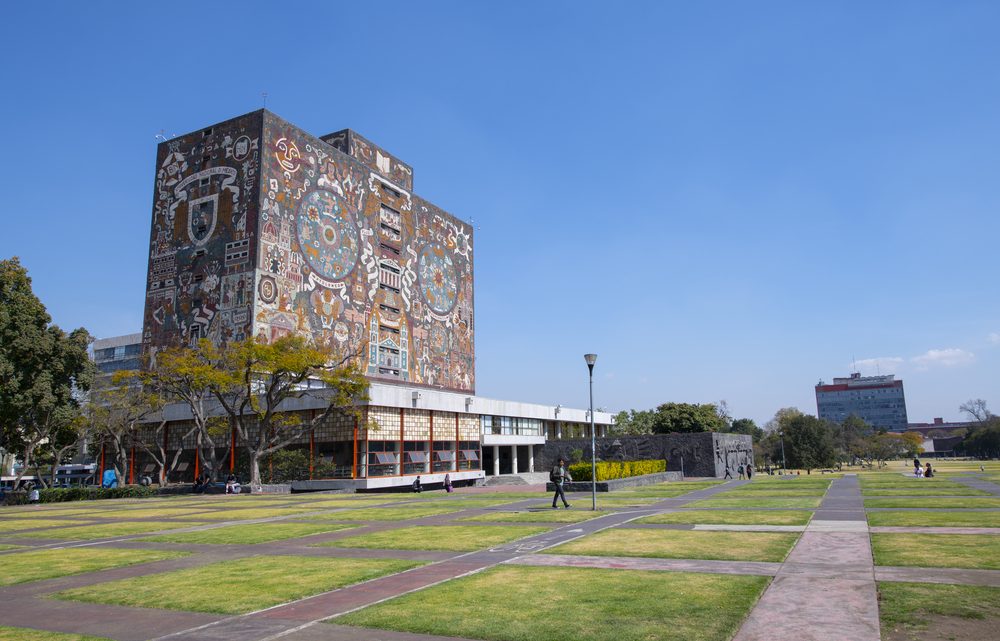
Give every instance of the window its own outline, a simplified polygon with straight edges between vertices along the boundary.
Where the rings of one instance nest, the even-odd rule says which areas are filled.
[[[391,292],[395,294],[400,294],[400,289],[385,283],[380,283],[379,288],[383,290]]]
[[[400,309],[398,308],[383,304],[380,304],[380,308],[382,311],[386,311],[398,314],[400,313]]]
[[[394,255],[399,256],[401,253],[400,249],[388,244],[383,242],[384,243],[380,243],[380,248]]]
[[[384,476],[397,475],[399,468],[399,460],[398,451],[399,443],[395,441],[368,441],[367,469],[369,476]]]
[[[384,325],[380,325],[379,328],[380,333],[392,333],[398,335],[400,334],[400,330],[396,328],[391,327]]]

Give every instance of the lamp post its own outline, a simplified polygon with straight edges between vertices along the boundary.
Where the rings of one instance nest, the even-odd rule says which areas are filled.
[[[787,475],[787,470],[785,458],[785,453],[783,436],[783,430],[780,434],[781,438],[781,442],[782,464],[782,473]]]
[[[590,415],[591,430],[592,462],[592,510],[596,512],[596,450],[595,425],[593,403],[593,369],[597,358],[597,354],[585,354],[584,357],[589,370]]]

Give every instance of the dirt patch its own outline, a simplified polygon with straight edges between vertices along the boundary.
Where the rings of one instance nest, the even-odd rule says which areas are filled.
[[[929,615],[927,619],[928,623],[919,627],[903,625],[891,630],[883,628],[883,641],[996,641],[999,620],[995,618],[979,619]]]

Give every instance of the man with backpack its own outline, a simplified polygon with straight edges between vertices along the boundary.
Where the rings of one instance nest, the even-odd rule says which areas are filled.
[[[552,508],[557,510],[557,501],[560,497],[566,509],[571,505],[567,502],[563,487],[564,481],[573,481],[565,466],[565,460],[560,458],[556,466],[554,466],[550,472],[550,481],[555,485],[555,492],[553,497]]]

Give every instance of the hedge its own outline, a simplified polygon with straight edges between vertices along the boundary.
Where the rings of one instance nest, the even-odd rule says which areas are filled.
[[[127,485],[114,488],[103,488],[81,487],[39,489],[39,498],[41,503],[51,503],[88,500],[128,498],[145,498],[157,496],[157,488],[134,485]]]
[[[666,472],[666,461],[662,459],[656,460],[614,461],[604,461],[596,463],[597,481],[602,481]],[[590,481],[592,468],[591,463],[577,463],[569,466],[568,471],[574,481]]]

